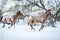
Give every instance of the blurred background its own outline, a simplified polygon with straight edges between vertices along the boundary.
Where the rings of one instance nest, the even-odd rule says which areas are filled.
[[[23,16],[19,19],[19,23],[16,23],[16,25],[10,28],[9,30],[7,27],[9,26],[6,24],[6,27],[5,28],[1,28],[1,26],[4,25],[0,22],[0,40],[60,40],[60,0],[0,0],[0,16],[2,16],[3,14],[7,12],[16,12],[12,14],[15,14],[18,11],[20,10],[22,13],[25,14],[25,16]],[[34,26],[36,30],[36,31],[31,30],[30,26],[27,26],[27,25],[23,25],[23,23],[24,22],[23,20],[26,16],[29,16],[29,15],[37,15],[41,13],[45,13],[45,11],[50,9],[53,16],[51,17],[52,19],[49,23],[47,23],[47,27],[44,28],[43,30],[39,31],[38,30],[40,25],[38,26],[38,25],[37,26]],[[53,19],[55,19],[53,20]],[[55,27],[56,26],[56,27]]]

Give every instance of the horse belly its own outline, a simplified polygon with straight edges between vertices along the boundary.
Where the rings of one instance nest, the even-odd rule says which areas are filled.
[[[8,18],[6,21],[6,23],[11,23]],[[2,19],[3,22],[5,22],[5,19]]]
[[[43,18],[35,18],[36,22],[41,23],[43,20]]]

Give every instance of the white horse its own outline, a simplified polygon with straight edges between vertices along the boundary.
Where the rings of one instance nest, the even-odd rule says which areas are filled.
[[[25,23],[28,23],[29,21],[31,29],[34,29],[35,30],[32,25],[32,24],[36,22],[41,23],[41,29],[40,27],[39,31],[43,29],[44,28],[44,24],[46,20],[49,15],[51,16],[51,10],[47,10],[46,12],[41,15],[35,16],[27,16],[24,20]]]

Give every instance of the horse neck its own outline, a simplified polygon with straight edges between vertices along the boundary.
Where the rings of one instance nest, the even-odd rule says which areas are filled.
[[[17,19],[19,15],[16,15],[13,20],[16,21],[16,19]]]
[[[46,18],[51,14],[48,13],[44,15],[44,18]]]

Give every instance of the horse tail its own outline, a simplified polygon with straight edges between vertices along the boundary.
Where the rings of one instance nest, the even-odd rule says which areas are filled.
[[[25,17],[24,21],[24,25],[25,24],[29,23],[29,16],[27,17]]]
[[[0,22],[2,22],[2,20],[3,16],[0,16]]]
[[[24,24],[28,24],[29,25],[31,20],[34,18],[31,16],[27,16],[24,20]]]

